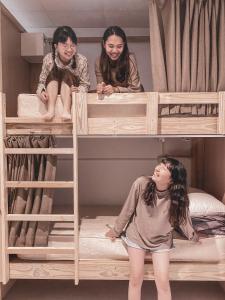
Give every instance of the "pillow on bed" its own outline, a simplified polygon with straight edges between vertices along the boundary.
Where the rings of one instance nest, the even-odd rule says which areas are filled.
[[[220,201],[213,196],[209,194],[205,193],[199,193],[195,192],[197,193],[190,193],[188,194],[190,203],[189,209],[190,211],[190,215],[194,217],[195,216],[200,216],[219,215],[225,215],[225,205]]]

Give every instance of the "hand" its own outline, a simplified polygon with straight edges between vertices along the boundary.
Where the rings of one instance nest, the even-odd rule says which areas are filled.
[[[47,92],[46,91],[42,91],[40,95],[39,96],[42,102],[45,103],[49,100],[49,97]]]
[[[192,242],[196,244],[202,244],[201,240],[200,242],[200,237],[198,233],[195,232],[193,237]]]
[[[79,91],[78,88],[79,87],[77,87],[73,85],[72,85],[70,89],[71,89],[71,93],[74,92],[78,92]]]
[[[112,229],[108,229],[110,230],[106,232],[105,236],[109,238],[113,241],[117,238],[117,236],[114,230],[111,228]]]
[[[102,83],[97,84],[96,90],[98,94],[103,94],[104,92],[105,83],[104,82],[100,82]]]
[[[108,95],[110,95],[115,92],[114,87],[111,85],[106,85],[103,90],[103,94],[104,93]]]

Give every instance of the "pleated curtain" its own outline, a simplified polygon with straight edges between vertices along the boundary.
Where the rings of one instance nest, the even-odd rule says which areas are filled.
[[[225,91],[225,0],[149,0],[149,6],[150,38],[151,66],[152,66],[153,90],[161,92],[196,92]]]
[[[20,155],[15,154],[7,156],[8,180],[13,181],[51,181],[55,180],[57,156],[51,155],[32,155],[28,154]],[[53,189],[41,188],[32,189],[30,188],[11,188],[8,193],[9,203],[9,213],[14,214],[51,214],[53,206]],[[46,246],[48,242],[48,236],[51,224],[49,222],[23,221],[11,221],[9,229],[9,246]],[[55,144],[53,136],[11,136],[5,139],[6,147],[13,148],[45,148],[54,147]]]

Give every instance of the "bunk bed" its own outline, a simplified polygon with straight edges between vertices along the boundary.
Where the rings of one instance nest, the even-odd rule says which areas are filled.
[[[177,136],[225,137],[225,93],[147,93],[115,94],[102,100],[98,100],[97,94],[73,93],[72,122],[63,122],[60,117],[60,99],[58,99],[56,117],[50,122],[46,122],[40,117],[44,112],[44,105],[33,95],[19,96],[18,117],[14,118],[6,117],[4,95],[0,94],[1,99],[0,108],[0,158],[0,165],[1,213],[0,217],[1,227],[1,281],[5,284],[11,279],[31,278],[36,279],[73,279],[77,285],[80,280],[86,279],[99,280],[128,280],[129,272],[128,258],[124,248],[119,240],[113,244],[103,236],[106,223],[112,224],[119,210],[118,207],[109,208],[106,212],[103,207],[101,212],[92,210],[93,215],[89,216],[87,212],[78,211],[78,146],[78,138],[91,137],[125,136],[132,137],[158,137]],[[73,156],[73,181],[8,181],[6,171],[6,157],[10,154],[64,154]],[[73,192],[73,212],[69,214],[60,213],[56,214],[8,214],[8,188],[38,188],[40,187],[53,188],[71,188]],[[179,259],[175,257],[170,266],[170,280],[215,281],[225,281],[225,256],[215,257],[208,260],[198,258],[182,260],[182,254]],[[8,247],[8,225],[9,221],[52,221],[54,225],[49,237],[48,247]],[[73,144],[72,148],[49,148],[45,149],[33,148],[6,148],[3,141],[6,136],[13,135],[36,135],[64,135],[72,137]],[[184,105],[191,104],[198,105],[209,104],[218,105],[218,116],[186,116],[164,117],[159,116],[160,105]],[[151,259],[146,260],[144,279],[150,280],[154,279]],[[104,248],[106,243],[112,254],[95,252],[91,247],[98,244]],[[177,240],[176,242],[181,253],[185,247],[185,241]],[[59,227],[62,234],[56,234]],[[221,247],[225,247],[221,238]],[[196,247],[190,251],[195,251]]]

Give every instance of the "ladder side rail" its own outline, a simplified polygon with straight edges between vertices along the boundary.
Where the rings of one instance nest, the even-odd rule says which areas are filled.
[[[79,94],[72,93],[72,121],[73,127],[72,131],[73,139],[73,146],[74,150],[73,159],[73,179],[74,183],[73,196],[74,220],[74,266],[75,270],[74,274],[75,276],[74,280],[76,286],[79,282],[79,226],[79,222],[78,217],[79,219],[78,206],[78,144],[77,129],[78,131],[77,124],[77,97],[79,97]]]

